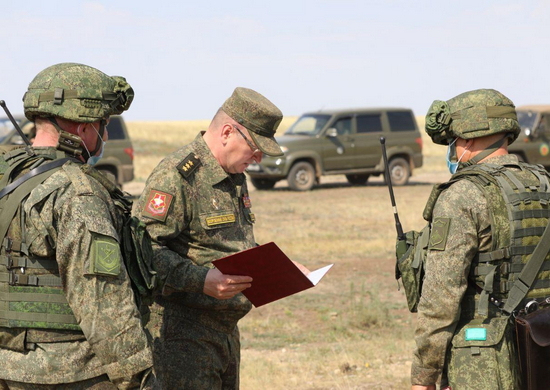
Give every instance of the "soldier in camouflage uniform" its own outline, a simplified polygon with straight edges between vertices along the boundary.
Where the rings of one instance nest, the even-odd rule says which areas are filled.
[[[446,102],[434,101],[426,118],[426,130],[436,144],[448,145],[448,166],[453,176],[449,182],[436,186],[424,214],[425,218],[432,223],[421,298],[419,302],[416,335],[416,347],[412,368],[412,389],[436,389],[436,383],[441,377],[441,388],[464,389],[519,389],[518,361],[514,341],[514,327],[510,314],[503,311],[503,304],[509,298],[510,286],[528,259],[548,222],[548,175],[542,168],[518,162],[517,156],[508,154],[507,146],[517,138],[520,130],[513,103],[498,91],[482,89],[464,93]],[[529,293],[530,297],[544,296],[549,276],[547,271],[539,273],[533,288]],[[520,211],[510,212],[514,206]],[[512,203],[505,199],[516,199]]]
[[[18,197],[18,191],[35,179],[40,178],[29,190],[29,196],[13,203],[18,208],[12,221],[3,219],[0,226],[7,229],[0,255],[0,389],[131,389],[151,385],[152,352],[137,309],[119,246],[119,237],[121,218],[98,172],[97,179],[85,172],[93,169],[86,162],[95,163],[109,134],[105,128],[110,114],[120,114],[129,107],[133,98],[133,90],[123,77],[110,77],[96,69],[82,64],[62,63],[47,68],[38,74],[30,84],[24,98],[25,116],[36,124],[37,134],[32,148],[16,150],[3,155],[0,175],[2,187],[50,164],[60,163],[45,180],[36,174],[1,199],[4,217],[11,197]]]
[[[154,241],[155,266],[163,285],[156,301],[164,310],[160,337],[154,343],[154,363],[157,379],[166,389],[239,389],[240,342],[237,323],[251,308],[251,304],[240,292],[249,287],[252,279],[246,276],[225,275],[212,266],[213,260],[256,246],[252,228],[255,221],[244,172],[249,164],[261,161],[263,153],[273,156],[283,155],[273,136],[282,118],[281,111],[262,95],[250,89],[236,88],[214,117],[207,131],[199,133],[194,141],[164,159],[155,169],[147,181],[145,190],[135,208]]]

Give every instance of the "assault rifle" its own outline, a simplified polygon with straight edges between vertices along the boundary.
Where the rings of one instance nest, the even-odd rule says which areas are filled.
[[[26,144],[25,149],[28,155],[30,156],[34,156],[35,154],[31,146],[32,146],[29,140],[22,130],[17,122],[13,117],[11,113],[7,107],[4,100],[0,100],[0,105],[4,110],[14,127],[21,137],[25,143]]]

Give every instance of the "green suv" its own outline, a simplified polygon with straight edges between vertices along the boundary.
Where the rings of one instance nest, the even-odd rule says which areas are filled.
[[[134,152],[132,143],[122,116],[111,116],[107,126],[108,134],[108,138],[103,156],[95,166],[99,170],[107,174],[107,176],[120,186],[125,183],[133,180],[134,176],[133,154]],[[8,117],[0,118],[0,149],[9,149],[17,145],[22,145],[23,141],[13,126]],[[32,139],[34,130],[34,124],[22,116],[13,117],[27,136]]]
[[[422,167],[422,140],[412,110],[404,108],[368,108],[344,110],[325,110],[303,114],[282,136],[276,138],[284,153],[281,157],[264,156],[260,164],[252,164],[246,169],[253,185],[258,189],[272,189],[277,181],[286,179],[291,189],[301,191],[309,190],[320,181],[320,176],[329,175],[344,174],[349,182],[354,185],[364,185],[371,175],[377,176],[383,173],[384,165],[380,141],[380,137],[385,137],[390,175],[394,185],[403,185],[407,183],[414,168]]]
[[[517,115],[519,124],[521,128],[521,132],[518,138],[508,149],[510,153],[515,154],[522,160],[529,163],[543,165],[547,170],[550,169],[550,105],[533,105],[531,106],[520,106],[516,108]]]

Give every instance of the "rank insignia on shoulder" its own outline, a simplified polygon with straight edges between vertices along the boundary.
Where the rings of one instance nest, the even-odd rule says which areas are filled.
[[[201,162],[198,157],[195,153],[191,153],[181,161],[177,168],[181,175],[182,174],[186,179],[193,172],[201,165]]]
[[[173,198],[173,195],[157,190],[151,189],[142,210],[142,215],[146,217],[160,221],[165,222],[167,215],[169,209]]]
[[[249,197],[248,194],[243,194],[242,198],[243,202],[245,208],[251,208],[251,202]]]

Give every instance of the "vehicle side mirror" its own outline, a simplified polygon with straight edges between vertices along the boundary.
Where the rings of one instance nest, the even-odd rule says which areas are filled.
[[[326,136],[332,138],[336,137],[338,136],[338,132],[336,128],[329,128],[326,133]]]

